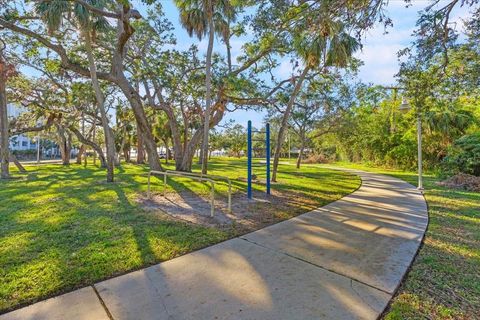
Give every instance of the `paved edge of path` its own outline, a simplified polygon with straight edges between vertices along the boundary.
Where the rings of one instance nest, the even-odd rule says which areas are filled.
[[[422,194],[411,185],[401,180],[388,176],[343,168],[327,167],[328,169],[348,171],[361,177],[361,186],[354,192],[323,207],[239,237],[136,271],[114,278],[1,315],[0,320],[26,319],[267,319],[376,319],[382,314],[401,283],[420,247],[428,224],[427,206]]]

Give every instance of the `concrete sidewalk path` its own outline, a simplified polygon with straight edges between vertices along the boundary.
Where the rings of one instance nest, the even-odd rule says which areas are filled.
[[[188,319],[376,319],[384,310],[412,261],[423,237],[428,222],[427,207],[422,194],[409,184],[394,178],[376,174],[349,170],[362,177],[362,186],[355,192],[324,207],[240,237],[134,272],[115,278],[0,316],[0,320],[25,319],[155,319],[161,320]]]

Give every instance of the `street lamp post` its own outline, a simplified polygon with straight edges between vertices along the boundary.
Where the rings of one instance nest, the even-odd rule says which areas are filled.
[[[417,115],[417,143],[418,163],[418,188],[419,190],[423,190],[423,181],[422,154],[422,123],[421,114],[418,110]]]
[[[418,169],[418,184],[417,189],[422,190],[423,190],[423,178],[422,155],[422,122],[421,113],[418,105],[417,108],[417,155],[418,165],[417,163]],[[402,112],[408,112],[411,108],[411,107],[405,98],[403,98],[402,103],[398,109]]]

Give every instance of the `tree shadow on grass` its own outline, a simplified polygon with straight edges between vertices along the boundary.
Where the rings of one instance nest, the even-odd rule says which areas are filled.
[[[49,172],[50,169],[41,170],[36,177],[32,176],[30,180],[18,181],[21,185],[8,182],[1,182],[0,199],[2,203],[0,210],[1,249],[0,260],[0,283],[4,294],[0,299],[0,309],[4,311],[13,307],[86,285],[134,269],[173,257],[179,254],[224,238],[220,233],[208,238],[203,229],[176,222],[150,217],[129,198],[140,186],[137,177],[137,172],[146,172],[136,168],[132,174],[118,175],[118,182],[111,184],[102,183],[103,173],[91,168],[77,170],[59,167],[55,172]],[[156,247],[152,249],[152,243],[157,243]]]
[[[0,276],[0,281],[4,294],[0,299],[0,308],[4,310],[69,290],[90,284],[100,280],[164,260],[224,240],[229,236],[226,232],[176,221],[146,212],[132,200],[140,190],[146,190],[146,175],[149,167],[124,164],[117,172],[115,184],[105,184],[105,173],[103,169],[73,165],[69,167],[55,166],[45,166],[18,181],[1,182],[0,197],[2,204],[0,211],[1,248],[0,267],[3,272]],[[169,181],[170,190],[197,194],[198,188],[183,180]],[[232,170],[245,170],[244,163],[240,160],[231,165],[212,163],[212,169],[231,174]],[[293,196],[292,207],[301,207],[295,192],[306,192],[314,187],[284,189]],[[246,190],[246,182],[232,180],[234,190]],[[254,185],[255,190],[263,191],[264,185]],[[224,186],[219,193],[226,198]],[[327,175],[318,174],[324,179],[328,179]],[[311,179],[318,179],[314,173]],[[206,185],[204,191],[209,192]]]

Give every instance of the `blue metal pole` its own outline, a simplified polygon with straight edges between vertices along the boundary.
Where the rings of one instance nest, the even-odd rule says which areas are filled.
[[[266,191],[267,195],[270,195],[270,150],[271,152],[270,145],[270,126],[268,122],[266,125]]]
[[[248,156],[247,163],[247,194],[249,199],[252,199],[252,125],[251,121],[248,121],[247,136],[247,158]]]

